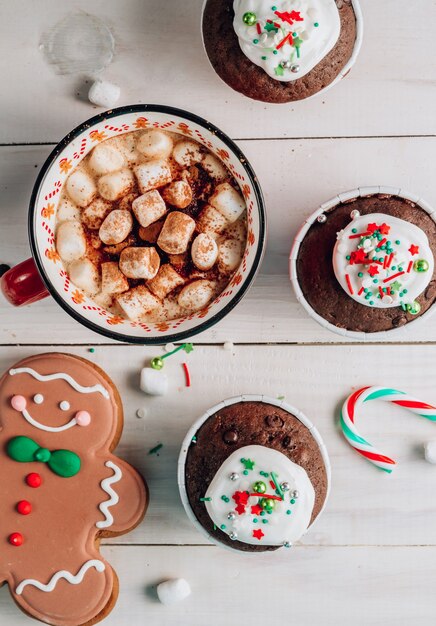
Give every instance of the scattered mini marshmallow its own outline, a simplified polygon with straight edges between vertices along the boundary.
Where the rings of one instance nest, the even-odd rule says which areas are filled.
[[[60,201],[57,210],[56,217],[58,224],[64,221],[80,221],[81,217],[81,209],[73,202],[69,198],[65,197]]]
[[[191,238],[196,227],[196,221],[184,213],[178,211],[174,211],[167,216],[165,222],[158,239],[158,244],[161,249],[169,254],[179,254],[184,253],[187,249]]]
[[[166,204],[158,190],[151,190],[133,200],[132,209],[138,221],[142,227],[146,227],[162,218],[167,212]]]
[[[430,463],[432,464],[436,464],[436,440],[431,440],[433,441],[426,442],[424,445],[424,452],[425,460]]]
[[[66,190],[71,200],[80,207],[85,207],[97,196],[97,190],[93,179],[86,171],[79,169],[77,169],[71,173],[66,182]]]
[[[131,231],[133,226],[133,219],[129,211],[114,209],[116,210],[111,211],[104,220],[99,230],[99,236],[103,243],[110,245],[118,244],[124,241]]]
[[[116,294],[123,293],[129,289],[129,284],[125,276],[120,270],[117,262],[106,262],[101,264],[101,290],[103,294]]]
[[[111,145],[107,145],[105,143],[98,144],[92,151],[89,160],[89,164],[92,170],[98,175],[102,175],[122,169],[125,165],[125,159],[121,152]]]
[[[225,230],[228,225],[228,223],[224,216],[216,209],[208,204],[200,213],[197,220],[197,230],[207,234],[214,238],[216,238]]]
[[[71,281],[75,286],[84,291],[88,296],[93,296],[100,291],[100,281],[98,271],[94,264],[88,259],[86,258],[73,261],[69,266],[69,276]]]
[[[145,408],[138,408],[136,412],[136,416],[139,418],[143,418],[147,417],[148,413],[147,409]]]
[[[214,292],[212,283],[210,281],[202,279],[203,280],[197,280],[190,283],[183,288],[179,294],[178,299],[178,303],[182,308],[194,311],[198,311],[204,308],[209,303],[213,296]]]
[[[191,593],[191,589],[189,584],[184,578],[179,578],[177,579],[171,579],[163,582],[157,585],[157,594],[161,603],[165,605],[170,605],[186,599]]]
[[[243,254],[243,246],[241,242],[234,239],[227,239],[219,244],[218,265],[220,272],[227,274],[231,273],[237,269],[241,262]]]
[[[175,146],[173,150],[173,157],[176,162],[183,167],[189,167],[203,160],[203,154],[201,151],[199,144],[189,140],[180,140]]]
[[[67,221],[61,223],[57,229],[56,238],[56,249],[61,258],[65,262],[70,262],[80,258],[86,253],[86,238],[81,224],[77,221]]]
[[[88,93],[88,100],[97,106],[105,108],[112,108],[117,102],[120,96],[120,87],[110,82],[99,79],[94,82],[91,86]]]
[[[163,197],[165,201],[175,207],[184,209],[190,205],[192,201],[193,197],[193,193],[191,187],[187,182],[183,180],[171,182],[163,191]]]
[[[164,346],[165,353],[166,352],[172,352],[176,348],[175,344],[171,343],[169,343]]]
[[[205,171],[215,180],[219,181],[223,181],[227,178],[228,174],[227,170],[218,158],[211,154],[207,154],[202,160],[201,164]]]
[[[245,202],[241,194],[232,187],[229,183],[225,182],[217,186],[213,195],[209,199],[209,203],[221,213],[229,223],[232,223],[240,217],[246,208]]]
[[[232,224],[226,229],[224,234],[226,238],[236,239],[242,243],[246,241],[247,237],[247,228],[246,223],[243,217]]]
[[[162,396],[168,392],[168,377],[163,371],[157,370],[150,367],[145,367],[141,369],[140,380],[140,389],[145,393],[149,395]]]
[[[184,284],[185,280],[176,272],[170,264],[163,264],[153,279],[148,281],[147,286],[153,294],[162,300],[172,291],[176,288]]]
[[[98,189],[101,196],[107,200],[112,202],[118,200],[130,192],[133,188],[135,183],[133,174],[131,170],[127,168],[106,174],[98,179]]]
[[[116,301],[128,318],[132,321],[136,321],[145,315],[148,315],[157,309],[161,307],[161,301],[157,298],[144,285],[140,285],[116,297]]]
[[[201,232],[193,241],[191,249],[191,256],[194,264],[200,271],[209,271],[214,265],[218,257],[218,247],[214,239],[209,235]]]
[[[125,276],[132,279],[142,279],[149,280],[155,277],[158,272],[160,265],[160,256],[154,247],[126,247],[121,253],[119,261],[119,265],[120,269]]]
[[[137,150],[149,159],[165,159],[170,156],[173,148],[173,140],[168,134],[162,131],[150,129],[141,134],[136,144]]]
[[[150,190],[158,188],[170,183],[173,177],[169,163],[165,160],[153,160],[139,165],[134,168],[135,173],[141,193],[145,193]]]
[[[81,218],[83,224],[92,230],[98,230],[101,226],[105,218],[112,209],[112,204],[102,198],[98,197],[90,203],[82,212]]]

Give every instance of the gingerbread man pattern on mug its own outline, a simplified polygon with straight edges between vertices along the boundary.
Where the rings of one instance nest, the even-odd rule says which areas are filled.
[[[116,577],[110,565],[101,557],[97,545],[99,535],[117,535],[129,531],[140,522],[146,509],[147,497],[144,482],[134,469],[111,453],[121,433],[122,423],[122,410],[118,394],[112,383],[97,367],[85,360],[69,355],[53,353],[30,357],[7,371],[0,381],[0,414],[2,447],[0,481],[2,528],[2,557],[0,561],[0,582],[7,582],[16,603],[27,613],[40,620],[61,626],[74,623],[81,624],[106,615],[115,602],[118,588]]]

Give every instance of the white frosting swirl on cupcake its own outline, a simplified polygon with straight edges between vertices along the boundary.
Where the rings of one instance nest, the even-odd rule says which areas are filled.
[[[232,539],[251,545],[280,546],[290,547],[295,541],[299,540],[309,527],[315,500],[315,491],[305,470],[279,451],[259,445],[252,445],[239,448],[225,460],[211,482],[204,498],[207,511],[214,524]]]
[[[339,13],[335,0],[234,0],[234,27],[243,53],[255,64],[259,66],[271,77],[279,81],[288,82],[296,80],[306,75],[332,50],[339,38],[341,26]]]

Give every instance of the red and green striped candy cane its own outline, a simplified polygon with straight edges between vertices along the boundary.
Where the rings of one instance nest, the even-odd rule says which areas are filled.
[[[371,400],[381,400],[389,402],[407,409],[413,413],[432,421],[436,421],[436,407],[421,401],[403,392],[390,388],[373,386],[373,387],[368,386],[356,391],[347,398],[342,408],[340,421],[343,433],[350,445],[360,454],[373,464],[387,473],[391,473],[395,467],[396,463],[395,461],[378,450],[364,438],[358,432],[355,425],[355,420],[357,412],[361,405]]]

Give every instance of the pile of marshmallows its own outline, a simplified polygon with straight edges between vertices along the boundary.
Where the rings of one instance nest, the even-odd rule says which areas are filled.
[[[242,197],[227,181],[228,172],[217,158],[209,153],[205,155],[196,142],[182,139],[174,145],[173,139],[164,132],[152,129],[142,133],[136,132],[106,141],[96,146],[91,153],[87,166],[76,168],[66,181],[67,198],[63,198],[58,209],[57,250],[62,260],[67,264],[71,281],[91,297],[99,294],[114,296],[128,318],[136,320],[161,306],[161,301],[173,290],[184,285],[186,281],[174,268],[188,250],[194,231],[198,233],[192,243],[190,252],[193,264],[201,272],[209,271],[217,262],[220,275],[230,276],[240,264],[245,243],[245,230],[237,229],[237,222],[247,207]],[[193,201],[193,193],[183,170],[199,162],[217,184],[205,207],[196,220],[178,209],[168,213],[167,202],[172,208],[185,209]],[[214,294],[214,284],[199,275],[198,279],[188,283],[180,292],[178,299],[179,306],[190,311],[200,310],[206,306]],[[96,231],[107,252],[120,255],[119,262],[105,262],[101,264],[101,275],[91,260],[86,258],[87,244],[83,226]],[[140,224],[139,237],[145,241],[155,241],[158,247],[169,256],[170,263],[161,265],[160,255],[154,246],[125,246],[134,225],[133,214]],[[129,288],[128,278],[145,280],[147,284]],[[221,234],[234,224],[235,231],[231,236],[222,238]],[[137,185],[141,196],[129,196]],[[156,241],[152,230],[161,227]],[[113,208],[112,202],[118,202],[117,208]]]

